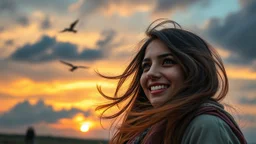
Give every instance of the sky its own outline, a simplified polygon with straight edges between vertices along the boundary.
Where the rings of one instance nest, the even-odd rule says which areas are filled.
[[[103,91],[110,95],[114,90],[116,81],[106,80],[95,74],[95,69],[104,74],[111,75],[120,74],[125,67],[136,53],[139,41],[145,37],[144,33],[148,25],[157,18],[166,18],[176,21],[185,29],[193,32],[204,38],[208,42],[218,51],[222,58],[229,78],[230,90],[224,102],[234,107],[236,110],[226,109],[232,113],[242,129],[248,142],[256,142],[256,50],[254,46],[256,29],[256,0],[150,0],[146,1],[134,0],[127,1],[123,0],[43,0],[0,0],[0,104],[0,133],[25,133],[28,126],[34,126],[37,135],[43,135],[99,139],[108,139],[110,135],[109,131],[110,121],[103,121],[101,126],[99,119],[99,112],[95,111],[96,106],[106,102],[97,91],[96,85],[101,85]],[[71,73],[68,66],[60,63],[60,59],[76,65],[81,65],[91,67],[88,69],[78,69]],[[78,33],[58,33],[79,18],[76,28]]]

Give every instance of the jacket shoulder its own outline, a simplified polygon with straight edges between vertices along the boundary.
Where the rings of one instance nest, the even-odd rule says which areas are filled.
[[[196,117],[191,121],[186,130],[183,137],[182,142],[184,144],[195,144],[193,143],[200,144],[206,144],[204,143],[211,144],[217,144],[215,143],[222,144],[240,144],[239,140],[233,132],[229,125],[220,118],[216,116],[205,114],[203,114]]]

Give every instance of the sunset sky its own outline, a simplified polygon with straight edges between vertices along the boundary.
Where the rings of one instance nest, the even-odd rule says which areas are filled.
[[[230,90],[225,102],[237,109],[231,112],[240,124],[248,142],[256,142],[256,51],[255,47],[256,27],[256,0],[150,0],[144,1],[138,0],[31,0],[0,0],[0,119],[0,133],[25,133],[27,126],[34,126],[37,135],[45,135],[100,139],[109,139],[108,129],[110,125],[110,121],[103,121],[102,125],[107,129],[102,128],[98,117],[100,113],[94,111],[95,107],[100,104],[106,102],[97,91],[96,84],[101,85],[106,94],[111,94],[115,87],[115,81],[106,80],[98,76],[93,70],[97,70],[104,74],[113,75],[121,73],[137,51],[137,45],[141,39],[145,37],[144,33],[148,25],[157,18],[167,18],[178,22],[184,29],[189,30],[201,36],[217,49],[223,59],[229,79]],[[79,69],[73,72],[69,72],[69,67],[59,62],[60,59],[78,65],[88,66],[90,69]],[[80,19],[75,28],[78,33],[58,33],[77,19]]]

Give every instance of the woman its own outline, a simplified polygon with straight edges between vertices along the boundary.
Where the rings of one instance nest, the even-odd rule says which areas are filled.
[[[228,91],[228,81],[223,63],[215,50],[200,37],[188,31],[182,29],[180,25],[174,21],[162,19],[158,19],[149,26],[146,31],[147,38],[142,41],[143,44],[134,58],[122,74],[117,76],[104,76],[98,72],[99,75],[108,79],[119,79],[114,96],[108,96],[103,93],[100,86],[98,89],[102,96],[112,101],[107,104],[99,106],[96,110],[105,109],[100,118],[110,119],[122,116],[123,119],[115,134],[110,140],[110,144],[121,144],[126,143],[130,144],[145,143],[158,144],[162,143],[167,144],[216,144],[231,144],[246,143],[244,137],[236,123],[230,114],[224,110],[224,108],[219,102],[224,99]],[[104,115],[105,111],[115,106],[119,106],[119,104],[124,104],[117,113],[109,116]],[[128,79],[129,85],[125,92],[120,94],[121,88]],[[163,27],[171,23],[175,27]]]

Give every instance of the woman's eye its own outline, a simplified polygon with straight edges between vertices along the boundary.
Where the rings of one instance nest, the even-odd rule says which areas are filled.
[[[171,59],[164,59],[163,64],[164,65],[172,65],[177,63],[173,60]]]
[[[146,63],[142,64],[142,67],[143,71],[148,70],[150,68],[150,64]]]

